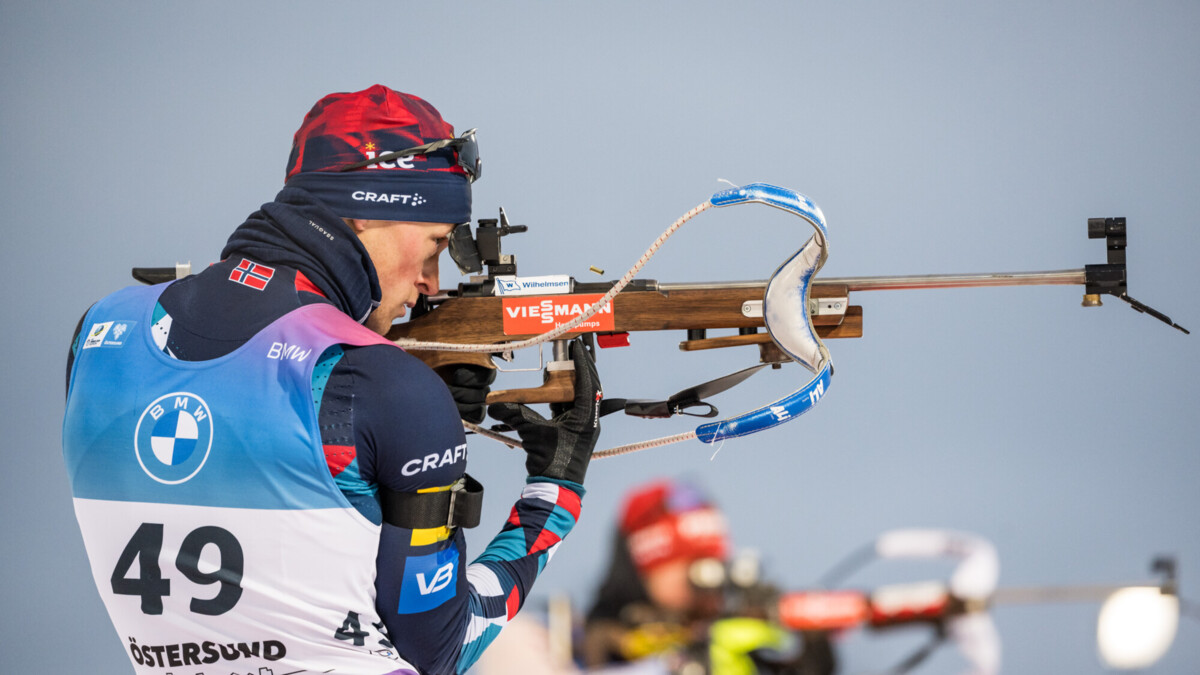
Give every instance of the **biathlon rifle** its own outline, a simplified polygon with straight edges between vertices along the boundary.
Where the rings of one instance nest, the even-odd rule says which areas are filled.
[[[1172,643],[1180,613],[1190,605],[1179,597],[1176,560],[1169,556],[1155,556],[1150,567],[1155,577],[1126,583],[1021,587],[998,587],[999,561],[992,543],[971,533],[921,529],[902,529],[884,533],[876,541],[842,560],[812,589],[779,593],[765,611],[784,627],[814,639],[853,629],[883,631],[922,624],[934,628],[930,641],[887,672],[908,673],[940,647],[955,643],[977,673],[999,673],[1000,636],[988,613],[997,606],[1073,603],[1104,603],[1100,613],[1112,615],[1110,622],[1101,622],[1100,651],[1128,655],[1139,652],[1143,668],[1159,658]],[[849,574],[874,560],[939,559],[958,560],[950,579],[891,584],[865,590],[841,586]],[[1127,635],[1105,636],[1115,625],[1124,628]],[[1152,624],[1129,631],[1137,622]],[[1145,616],[1147,603],[1155,609]],[[784,667],[775,672],[794,672]]]
[[[729,561],[702,557],[689,565],[686,579],[696,594],[695,612],[679,626],[666,617],[649,617],[619,642],[624,646],[676,651],[678,660],[705,663],[716,651],[708,647],[714,641],[727,658],[731,650],[748,655],[761,675],[826,675],[837,672],[843,635],[851,631],[885,632],[919,626],[931,629],[928,641],[885,672],[894,675],[913,671],[938,649],[955,646],[977,675],[999,673],[1002,638],[990,615],[996,607],[1075,603],[1101,603],[1098,636],[1102,654],[1115,654],[1127,661],[1117,668],[1146,667],[1163,655],[1173,641],[1180,616],[1195,616],[1196,607],[1179,596],[1176,558],[1156,555],[1151,564],[1152,577],[1121,583],[1017,587],[999,587],[1000,558],[992,542],[969,532],[918,528],[890,530],[841,560],[813,586],[802,590],[783,590],[763,577],[759,554],[751,549],[734,553]],[[900,560],[954,562],[951,573],[934,579],[878,585],[868,589],[845,582],[853,573],[873,563]],[[550,601],[549,632],[565,645],[559,652],[570,654],[572,615],[566,598]],[[778,626],[803,638],[790,645],[777,639],[775,631],[754,626]]]
[[[600,347],[627,346],[631,332],[673,330],[685,334],[678,348],[687,352],[751,345],[759,348],[759,365],[683,391],[664,401],[622,401],[628,414],[645,417],[668,417],[676,413],[713,417],[717,411],[702,399],[737,383],[767,364],[775,368],[790,360],[764,329],[763,300],[768,281],[668,283],[641,278],[631,282],[605,307],[565,336],[593,336]],[[468,271],[481,272],[456,288],[423,299],[409,321],[395,325],[387,337],[397,342],[416,341],[501,344],[531,338],[576,317],[617,282],[584,282],[568,276],[519,277],[515,256],[502,253],[501,242],[505,236],[528,231],[525,225],[511,225],[502,208],[498,219],[479,219],[473,238],[468,230],[456,230],[454,247],[469,250]],[[854,291],[1045,285],[1083,285],[1083,307],[1101,306],[1101,295],[1111,295],[1187,334],[1166,315],[1128,296],[1125,218],[1091,218],[1087,224],[1089,237],[1107,241],[1107,262],[1078,269],[1036,272],[828,278],[812,282],[806,307],[820,339],[862,337],[864,308],[850,302]],[[547,403],[573,400],[572,376],[562,340],[555,342],[555,357],[545,369],[543,385],[537,388],[497,390],[490,393],[487,402]],[[406,349],[437,370],[468,362],[495,368],[490,354]],[[495,355],[507,358],[512,355],[500,348]],[[708,333],[720,330],[732,333],[718,336]]]
[[[510,360],[514,351],[553,339],[553,358],[545,366],[541,387],[490,391],[486,402],[559,403],[573,400],[573,373],[565,341],[581,335],[602,347],[625,345],[632,331],[683,330],[682,351],[693,351],[749,345],[759,347],[758,363],[741,371],[688,388],[664,400],[606,399],[601,413],[619,411],[654,419],[681,414],[716,418],[716,407],[704,400],[735,385],[768,365],[774,368],[793,360],[813,373],[807,384],[785,397],[733,418],[702,424],[695,431],[595,453],[597,458],[694,438],[708,443],[746,435],[790,421],[812,408],[829,387],[833,366],[823,339],[860,337],[863,332],[863,307],[851,304],[852,291],[1031,285],[1083,285],[1085,306],[1100,306],[1102,295],[1111,295],[1181,331],[1189,333],[1164,314],[1128,296],[1126,257],[1127,233],[1125,218],[1092,218],[1087,223],[1088,237],[1106,241],[1108,261],[1079,269],[1045,272],[835,278],[815,280],[828,255],[828,234],[821,208],[800,193],[768,184],[756,183],[720,191],[673,223],[619,281],[586,283],[567,276],[519,277],[515,257],[502,252],[503,237],[528,230],[526,226],[510,224],[502,208],[498,219],[480,219],[473,233],[468,222],[455,227],[450,236],[450,255],[470,281],[421,300],[409,321],[395,325],[386,336],[442,374],[463,363],[494,367],[493,355]],[[751,203],[764,204],[800,217],[814,233],[767,281],[674,283],[635,279],[637,272],[679,226],[706,209]],[[152,284],[187,274],[178,268],[134,268],[134,278]],[[710,330],[737,331],[729,335],[712,336]],[[513,446],[513,439],[488,434]]]

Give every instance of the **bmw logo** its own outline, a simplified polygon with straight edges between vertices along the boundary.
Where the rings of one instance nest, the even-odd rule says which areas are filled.
[[[191,479],[204,466],[211,448],[212,434],[212,421],[208,405],[197,395],[186,392],[176,392],[159,397],[144,410],[135,429],[135,451],[139,464],[152,479],[165,484],[179,484]]]

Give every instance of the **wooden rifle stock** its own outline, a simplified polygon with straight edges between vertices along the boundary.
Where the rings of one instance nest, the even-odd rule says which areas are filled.
[[[616,295],[601,327],[584,327],[563,335],[564,339],[587,333],[606,335],[659,330],[680,330],[688,332],[679,349],[690,351],[754,344],[759,345],[761,362],[778,363],[788,361],[765,332],[761,308],[766,282],[744,282],[685,284],[660,284],[649,282],[644,288],[626,289]],[[567,308],[591,305],[597,298],[594,294],[574,293],[542,296],[462,296],[443,294],[433,299],[433,310],[393,327],[386,337],[392,340],[404,339],[469,344],[500,344],[533,337],[574,317],[564,314],[534,333],[512,320],[525,309],[523,318],[528,319],[528,307],[546,304]],[[862,307],[850,305],[847,285],[815,282],[810,291],[810,313],[818,333],[823,339],[860,337],[862,333]],[[543,387],[492,391],[487,403],[507,402],[528,403],[566,402],[573,399],[573,372],[567,369],[546,368]],[[495,367],[488,354],[408,349],[440,374],[460,364]],[[708,329],[738,329],[735,335],[708,337]]]

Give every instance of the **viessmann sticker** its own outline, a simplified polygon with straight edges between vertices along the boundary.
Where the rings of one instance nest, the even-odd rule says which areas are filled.
[[[503,331],[506,335],[518,335],[543,333],[578,317],[590,306],[603,297],[603,294],[576,294],[578,295],[542,297],[502,297]],[[601,332],[614,330],[614,315],[610,302],[572,332]]]

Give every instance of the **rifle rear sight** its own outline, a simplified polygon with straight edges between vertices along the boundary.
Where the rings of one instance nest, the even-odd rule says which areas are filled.
[[[470,224],[464,223],[455,227],[451,233],[449,247],[452,258],[464,274],[479,274],[487,266],[487,279],[490,280],[499,275],[516,275],[516,256],[501,254],[501,238],[509,234],[524,232],[528,229],[526,225],[511,225],[502,206],[499,210],[499,218],[479,219],[474,235],[472,235]]]

